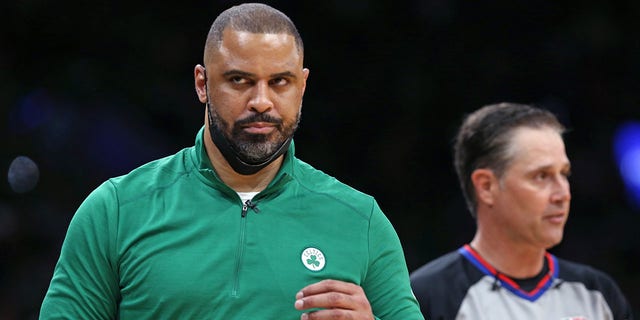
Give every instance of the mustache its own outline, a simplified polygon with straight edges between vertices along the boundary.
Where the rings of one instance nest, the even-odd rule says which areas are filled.
[[[282,119],[273,117],[267,114],[256,114],[249,116],[246,118],[236,121],[235,124],[236,127],[245,125],[256,122],[263,122],[276,124],[279,128],[282,125],[283,121]]]

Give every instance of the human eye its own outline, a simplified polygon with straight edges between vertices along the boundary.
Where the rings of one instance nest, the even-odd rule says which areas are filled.
[[[248,82],[248,80],[244,77],[237,75],[235,76],[231,76],[228,80],[232,83],[238,85],[244,84]]]
[[[271,85],[278,86],[283,86],[289,83],[289,81],[287,78],[283,77],[278,77],[270,80]]]
[[[547,179],[549,176],[549,174],[545,171],[539,171],[534,175],[534,179],[538,181],[542,181]]]
[[[249,85],[253,83],[254,77],[250,73],[239,70],[231,70],[224,73],[224,78],[226,82],[233,86],[240,86]]]

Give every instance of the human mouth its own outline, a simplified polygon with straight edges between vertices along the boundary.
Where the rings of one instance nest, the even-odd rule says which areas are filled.
[[[248,133],[253,134],[267,134],[271,133],[274,129],[275,128],[275,124],[266,122],[253,122],[255,123],[250,123],[244,126],[243,125],[243,130]]]
[[[565,222],[566,218],[566,214],[562,213],[560,214],[558,214],[548,215],[545,219],[554,224],[561,224]]]

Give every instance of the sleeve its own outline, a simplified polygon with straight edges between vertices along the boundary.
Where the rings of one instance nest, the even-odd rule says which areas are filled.
[[[403,250],[399,238],[391,223],[374,200],[369,228],[369,265],[363,285],[364,290],[371,304],[374,315],[377,319],[392,320],[403,320],[424,319],[422,315],[417,301],[411,290],[408,272]]]
[[[613,315],[613,319],[629,320],[633,320],[633,312],[631,307],[623,293],[613,278],[608,274],[598,270],[598,277],[600,278],[599,282],[603,284],[601,291]]]
[[[41,307],[39,319],[115,319],[120,298],[115,241],[117,234],[117,227],[118,204],[115,189],[112,183],[108,181],[100,186],[89,195],[77,210],[70,223],[61,250],[60,256],[54,270],[53,276]]]

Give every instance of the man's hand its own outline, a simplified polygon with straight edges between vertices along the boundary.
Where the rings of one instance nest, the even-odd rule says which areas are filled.
[[[352,319],[373,320],[374,318],[370,304],[362,288],[355,284],[337,280],[324,280],[307,286],[297,293],[296,297],[295,308],[301,310],[316,308],[322,309],[302,314],[301,319],[306,320],[335,319]]]

